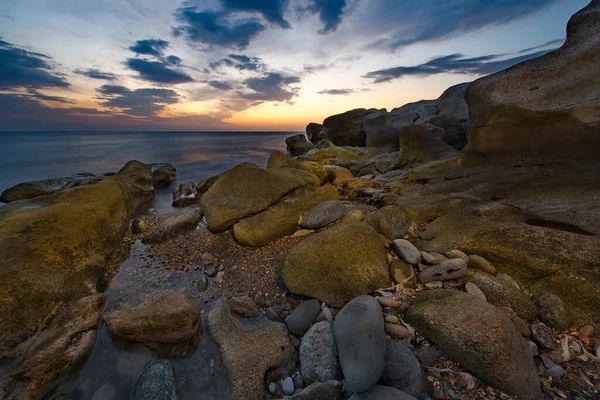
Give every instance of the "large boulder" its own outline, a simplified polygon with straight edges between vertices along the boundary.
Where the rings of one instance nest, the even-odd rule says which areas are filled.
[[[276,168],[293,168],[303,170],[314,174],[320,181],[323,185],[328,179],[328,173],[322,165],[314,161],[300,162],[278,151],[271,153],[267,165],[267,169]]]
[[[296,156],[301,155],[313,149],[314,149],[314,145],[310,142],[309,142],[304,134],[299,134],[293,136],[286,139],[286,146],[287,150],[292,156]]]
[[[200,308],[190,297],[179,292],[172,292],[168,291],[148,295],[135,304],[118,304],[115,309],[104,314],[104,319],[110,332],[113,336],[127,341],[142,342],[175,343],[187,341],[192,339],[198,334],[200,327]]]
[[[330,228],[308,237],[297,244],[288,255],[283,270],[283,280],[288,289],[292,292],[316,298],[336,307],[340,307],[356,296],[369,293],[376,289],[388,286],[390,281],[383,238],[370,226],[361,222],[343,222],[334,225]]]
[[[325,119],[322,125],[329,130],[327,134],[329,140],[338,146],[344,146],[365,147],[366,139],[366,134],[363,128],[363,121],[365,116],[375,111],[374,109],[366,109],[362,108],[348,111],[344,113],[331,116]]]
[[[333,328],[341,366],[345,380],[345,386],[350,390],[356,392],[364,392],[376,384],[382,375],[384,367],[386,340],[382,311],[378,301],[373,296],[363,295],[355,298],[343,307],[336,317]]]
[[[449,158],[458,154],[455,149],[444,142],[443,138],[444,134],[444,130],[431,124],[419,124],[404,127],[400,133],[399,140],[401,144],[400,161],[400,166],[405,166],[417,163]]]
[[[579,157],[596,160],[600,154],[600,81],[596,78],[600,72],[598,57],[600,50],[600,1],[592,0],[588,6],[572,16],[567,26],[567,40],[561,48],[538,58],[521,63],[511,68],[477,80],[468,87],[466,98],[469,108],[471,126],[464,161],[468,162],[493,161],[538,157],[571,159]]]
[[[298,228],[298,223],[299,219],[307,210],[324,201],[331,200],[339,200],[338,189],[328,184],[321,187],[303,187],[293,192],[269,208],[262,212],[249,218],[244,219],[236,224],[233,228],[234,235],[236,240],[243,245],[257,247],[263,246],[285,236],[293,234]]]
[[[264,169],[249,163],[242,163],[222,174],[209,190],[201,197],[201,204],[205,214],[206,221],[211,231],[218,232],[226,230],[232,227],[240,220],[248,216],[256,214],[266,209],[283,197],[296,189],[306,186],[319,186],[320,182],[315,175],[305,171],[289,168],[282,168]]]
[[[405,314],[405,320],[420,333],[427,337],[469,371],[484,382],[500,390],[524,400],[536,400],[542,397],[537,369],[527,345],[508,316],[492,305],[476,297],[466,293],[452,290],[435,290],[420,293],[411,304]]]
[[[230,395],[228,398],[234,400],[259,399],[266,395],[266,382],[273,382],[289,376],[294,372],[297,357],[294,348],[289,339],[285,325],[260,318],[248,319],[239,319],[233,315],[228,304],[222,300],[217,300],[208,315],[207,325],[209,333],[219,347],[222,364],[226,368]]]
[[[127,231],[129,219],[134,210],[153,194],[150,165],[131,161],[114,176],[104,178],[96,184],[80,186],[35,199],[12,203],[0,209],[0,299],[0,316],[0,349],[9,348],[30,335],[60,303],[73,301],[91,294],[98,277],[104,273],[106,261]]]
[[[177,176],[175,167],[168,163],[156,163],[152,165],[152,174],[153,184],[156,186],[167,186],[171,184],[175,180]]]
[[[97,178],[92,174],[85,173],[74,175],[70,177],[61,177],[35,181],[25,182],[18,184],[3,191],[0,197],[0,202],[8,203],[21,200],[25,200],[47,195],[66,189],[84,184],[98,181],[101,178]]]

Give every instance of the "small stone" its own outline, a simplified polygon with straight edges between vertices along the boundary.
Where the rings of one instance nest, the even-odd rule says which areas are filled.
[[[462,257],[445,261],[429,268],[419,274],[419,280],[423,283],[434,281],[439,281],[454,280],[464,278],[468,274],[467,263]]]
[[[233,311],[242,316],[247,318],[251,318],[258,317],[261,313],[259,309],[253,300],[248,296],[240,296],[231,298],[230,302],[230,306]]]
[[[410,332],[405,326],[401,324],[397,324],[386,322],[385,325],[385,332],[392,337],[396,339],[403,340],[409,337],[410,337]]]
[[[557,296],[553,294],[540,292],[534,294],[533,301],[537,307],[538,315],[539,318],[543,323],[552,328],[563,330],[569,328],[570,324],[570,318],[563,301]]]
[[[464,260],[468,260],[468,258],[469,258],[467,254],[459,250],[455,249],[446,253],[446,256],[451,259],[455,259],[459,258]]]
[[[333,315],[332,311],[328,307],[324,307],[319,315],[316,320],[316,322],[320,322],[325,321],[332,323],[333,323]]]
[[[446,398],[444,391],[442,388],[436,386],[436,387],[433,388],[433,399],[436,400],[445,400]]]
[[[350,210],[342,217],[341,221],[344,222],[361,222],[365,220],[365,214],[363,211],[359,210]]]
[[[554,340],[554,334],[551,328],[541,324],[531,324],[531,330],[532,336],[535,342],[545,349],[552,349],[556,344]]]
[[[216,275],[216,278],[215,278],[218,284],[219,282],[219,284],[223,283],[225,273],[223,271],[219,271]]]
[[[465,285],[465,291],[470,294],[480,298],[485,301],[487,301],[485,294],[484,294],[478,286],[471,282],[467,282]]]
[[[315,230],[306,229],[302,229],[297,231],[293,234],[293,237],[302,237],[310,234],[315,232]]]
[[[579,329],[579,332],[582,336],[590,338],[595,334],[595,330],[594,326],[590,325],[587,325]]]
[[[447,257],[443,255],[438,253],[433,253],[423,252],[421,253],[422,257],[422,260],[426,263],[431,265],[435,265],[447,260],[448,259]]]
[[[215,261],[215,257],[212,253],[208,252],[206,252],[202,254],[200,258],[200,262],[201,264],[206,266],[214,263]]]
[[[500,273],[495,276],[500,280],[510,285],[511,285],[517,289],[520,289],[520,285],[510,276],[509,275]]]
[[[444,281],[443,284],[443,288],[445,289],[449,289],[462,291],[463,288],[460,282],[454,281]]]
[[[294,348],[298,349],[301,344],[301,341],[297,337],[292,335],[290,339],[290,341],[292,344]]]
[[[269,391],[273,396],[277,397],[281,397],[281,391],[280,386],[276,383],[275,382],[271,382],[268,387]]]
[[[378,302],[383,306],[386,307],[396,308],[400,307],[400,302],[397,300],[391,297],[377,297]]]
[[[403,239],[397,239],[392,242],[392,245],[397,254],[405,261],[410,264],[415,265],[421,262],[422,258],[421,253],[412,243],[407,240]]]
[[[212,265],[205,271],[206,275],[211,278],[216,276],[219,271],[218,272],[218,268],[216,265]]]
[[[558,365],[555,363],[549,358],[545,356],[542,356],[541,359],[544,366],[544,367],[548,369]]]
[[[274,307],[268,307],[266,310],[266,318],[272,321],[281,321],[281,319],[278,312],[277,311]]]
[[[304,387],[304,381],[302,376],[299,372],[294,378],[294,386],[296,389],[300,389]]]
[[[410,282],[416,282],[416,277],[412,266],[403,260],[399,260],[392,263],[389,268],[392,279],[396,284],[404,284]]]
[[[428,290],[442,289],[443,287],[443,282],[441,281],[431,281],[433,282],[429,282],[425,283],[425,288]]]
[[[486,259],[478,255],[470,255],[468,258],[468,268],[480,270],[487,273],[492,275],[496,275],[496,268]]]
[[[281,388],[284,394],[288,395],[292,395],[294,392],[294,382],[292,378],[290,377],[286,377],[288,378],[284,379],[281,385]]]
[[[302,218],[302,227],[306,229],[317,229],[322,228],[340,219],[345,214],[345,208],[342,202],[338,200],[327,200],[320,203],[308,211]]]
[[[563,377],[566,373],[566,371],[561,367],[557,365],[546,370],[546,374],[551,377],[559,379]]]
[[[303,335],[309,328],[311,324],[315,321],[320,312],[320,305],[318,301],[313,299],[304,302],[292,312],[286,320],[286,324],[290,333],[299,336]]]
[[[533,357],[537,354],[538,350],[538,349],[537,345],[533,342],[531,341],[527,341],[528,348],[531,355]]]
[[[138,218],[133,221],[132,226],[132,233],[135,234],[139,234],[143,233],[147,230],[147,226],[145,221],[142,219]]]
[[[515,325],[522,336],[526,338],[530,338],[531,336],[531,332],[528,325],[520,317],[516,316],[512,319],[512,320]]]
[[[385,321],[391,323],[396,324],[400,322],[400,320],[398,316],[394,315],[386,315],[385,317]]]
[[[299,352],[300,370],[303,377],[308,384],[315,382],[322,382],[330,380],[338,380],[343,377],[332,325],[325,321],[315,324],[310,328],[302,339]]]
[[[208,277],[207,276],[203,274],[200,278],[197,284],[198,291],[201,293],[205,291],[208,287],[209,283]]]

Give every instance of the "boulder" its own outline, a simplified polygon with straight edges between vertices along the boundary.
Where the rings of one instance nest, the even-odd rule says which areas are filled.
[[[461,150],[467,145],[467,135],[469,124],[469,118],[467,102],[465,100],[465,93],[470,83],[463,83],[448,88],[438,99],[438,114],[430,118],[427,122],[444,129],[444,142],[451,146],[457,150]]]
[[[526,61],[506,70],[476,80],[468,88],[466,94],[471,124],[468,143],[462,162],[505,162],[509,160],[539,157],[570,160],[579,157],[596,161],[600,153],[600,83],[597,78],[600,68],[597,58],[600,48],[600,37],[597,33],[600,26],[600,2],[596,0],[571,17],[567,27],[567,38],[562,47],[541,57]]]
[[[334,336],[333,327],[331,323],[327,321],[323,321],[312,326],[306,333],[302,339],[299,352],[300,368],[303,379],[308,384],[316,382],[325,382],[331,380],[341,380],[343,376],[338,356],[337,348]]]
[[[420,263],[422,259],[421,251],[415,247],[412,243],[405,239],[397,239],[392,242],[392,246],[398,256],[408,263],[412,265],[416,265]]]
[[[334,333],[341,366],[345,379],[345,387],[355,392],[363,392],[375,385],[382,375],[384,367],[386,342],[382,312],[380,305],[373,296],[363,295],[355,298],[345,305],[337,315],[334,321]]]
[[[447,260],[426,269],[419,274],[419,280],[423,283],[438,281],[457,280],[465,277],[468,273],[467,264],[467,260],[459,258]]]
[[[104,313],[104,319],[112,336],[123,340],[148,343],[154,342],[163,343],[177,343],[191,340],[201,331],[200,322],[200,308],[190,297],[179,292],[169,292],[154,293],[146,296],[134,304],[118,304],[112,311]]]
[[[403,208],[397,206],[391,205],[379,209],[366,215],[365,221],[383,235],[390,240],[393,240],[401,238],[407,233],[410,226],[410,221],[406,213]]]
[[[309,161],[313,161],[325,164],[335,164],[353,161],[355,161],[361,158],[360,154],[350,148],[336,146],[320,149],[311,150],[301,158]]]
[[[570,317],[567,311],[564,303],[561,298],[551,293],[538,292],[533,295],[533,301],[537,307],[539,320],[551,327],[560,330],[564,330],[570,327]]]
[[[175,207],[184,207],[199,203],[200,198],[197,194],[196,184],[193,182],[184,182],[177,187],[172,193],[173,197],[172,206]]]
[[[242,163],[221,175],[217,181],[201,198],[201,203],[209,229],[214,232],[224,231],[232,227],[240,220],[248,216],[256,214],[266,209],[283,197],[296,189],[306,186],[319,186],[319,180],[312,174],[301,170],[285,168],[264,169],[249,163]]]
[[[0,197],[0,202],[8,203],[20,200],[25,200],[47,195],[66,189],[80,185],[84,183],[99,180],[99,178],[95,178],[93,174],[79,174],[68,177],[61,177],[35,181],[26,182],[18,184],[3,191]]]
[[[444,131],[443,129],[431,124],[419,124],[404,127],[401,131],[399,137],[401,150],[400,153],[400,165],[405,166],[430,161],[450,158],[458,154],[455,149],[450,146],[443,141]]]
[[[421,394],[426,392],[427,380],[425,372],[411,347],[405,343],[391,339],[387,341],[385,352],[385,364],[383,373],[381,378],[381,382],[386,385],[402,391],[412,396],[417,397]]]
[[[287,138],[285,142],[287,147],[287,151],[293,156],[298,156],[304,154],[310,150],[314,149],[314,145],[310,142],[309,142],[304,134],[300,134]]]
[[[319,180],[321,184],[327,183],[328,178],[328,174],[324,167],[318,163],[313,161],[303,162],[298,161],[278,151],[272,153],[268,160],[267,167],[268,169],[275,168],[293,168],[303,170],[314,174]]]
[[[35,199],[16,202],[0,208],[0,299],[0,316],[0,350],[6,350],[31,335],[59,304],[76,300],[91,294],[98,277],[104,274],[107,261],[129,228],[129,218],[135,210],[153,194],[150,165],[131,161],[115,175],[103,179],[96,184],[80,186]]]
[[[219,179],[220,175],[217,175],[210,177],[200,180],[196,186],[196,197],[200,198],[213,186],[215,182]]]
[[[214,303],[208,316],[207,325],[209,334],[219,347],[222,364],[226,370],[227,380],[230,394],[229,398],[233,400],[259,399],[266,395],[265,382],[273,382],[291,376],[295,369],[296,361],[296,353],[289,339],[285,325],[260,318],[248,319],[239,319],[233,316],[226,302],[220,299]]]
[[[416,398],[410,395],[395,388],[387,386],[379,385],[375,385],[367,391],[360,393],[356,393],[351,396],[349,400],[416,400]]]
[[[363,121],[365,116],[375,111],[374,109],[364,109],[355,109],[344,113],[331,116],[325,119],[322,125],[329,130],[327,134],[329,140],[338,146],[344,146],[365,147],[366,141],[366,134],[363,128]]]
[[[160,243],[196,228],[202,219],[203,215],[202,210],[196,207],[193,207],[182,211],[174,213],[166,214],[157,225],[152,228],[142,240],[145,243]]]
[[[340,307],[357,295],[369,293],[378,288],[387,286],[390,282],[386,259],[386,253],[382,237],[375,230],[365,223],[357,222],[347,222],[334,225],[330,228],[310,236],[298,243],[288,254],[282,273],[284,283],[291,292],[316,298],[333,306]]]
[[[522,399],[536,400],[542,397],[538,372],[527,345],[509,318],[497,308],[474,296],[460,291],[442,289],[419,293],[405,313],[405,320],[420,333],[430,339],[439,347],[482,381],[506,393]]]
[[[325,138],[320,138],[319,135],[323,129],[323,125],[316,123],[309,123],[306,128],[306,137],[308,137],[309,141],[313,143],[316,143]]]
[[[178,400],[177,390],[177,386],[171,362],[167,360],[157,360],[149,363],[140,378],[136,381],[131,396],[131,400]]]
[[[260,213],[249,218],[244,219],[236,224],[233,229],[234,235],[236,240],[243,245],[257,247],[263,246],[285,236],[293,234],[298,228],[298,220],[307,210],[324,201],[331,200],[337,200],[339,197],[337,189],[331,185],[328,184],[321,187],[304,187],[294,191],[288,196],[281,200],[271,207]]]
[[[329,200],[320,203],[309,210],[302,218],[302,227],[306,229],[320,229],[337,221],[345,214],[345,208],[343,203],[338,200]]]
[[[324,168],[327,174],[327,178],[328,182],[335,184],[348,179],[352,179],[353,175],[351,171],[346,168],[338,166],[326,165]]]
[[[154,186],[167,186],[171,184],[176,178],[176,168],[170,164],[166,163],[157,163],[152,165],[152,178]]]

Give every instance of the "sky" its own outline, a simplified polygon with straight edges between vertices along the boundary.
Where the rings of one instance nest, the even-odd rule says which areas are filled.
[[[409,102],[436,98],[448,87],[493,73],[557,48],[564,42],[567,20],[590,2],[586,0],[207,0],[200,1],[162,0],[0,0],[0,131],[99,131],[103,130],[250,131],[302,131],[308,122],[321,122],[328,116],[356,108],[396,108]]]

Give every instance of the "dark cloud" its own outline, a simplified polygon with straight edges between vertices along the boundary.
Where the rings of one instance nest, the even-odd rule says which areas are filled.
[[[169,43],[167,41],[160,39],[147,39],[143,40],[138,40],[135,45],[130,46],[129,49],[139,55],[148,55],[157,57],[161,57],[164,51],[168,47]]]
[[[174,55],[171,55],[167,57],[166,56],[166,60],[169,64],[177,66],[181,65],[182,59]]]
[[[532,51],[550,47],[553,46],[562,45],[565,41],[564,37],[563,39],[556,39],[537,46],[525,49],[519,51],[519,54],[528,53],[532,52]]]
[[[228,91],[233,89],[233,85],[228,82],[222,81],[213,80],[206,83],[209,83],[207,84],[217,89],[224,91]]]
[[[328,89],[330,90],[325,90],[318,92],[318,94],[335,95],[346,95],[351,94],[356,92],[355,90],[351,89]]]
[[[195,81],[192,77],[182,72],[174,70],[168,67],[166,63],[159,61],[151,61],[134,58],[128,58],[125,64],[131,69],[139,73],[140,78],[152,82],[164,84],[177,84]]]
[[[318,13],[320,21],[323,23],[323,28],[318,32],[323,33],[328,33],[336,31],[340,23],[341,23],[345,8],[347,4],[346,0],[330,0],[326,1],[320,0],[314,0],[314,3],[311,7],[312,11]]]
[[[47,95],[41,93],[35,89],[29,87],[28,91],[28,95],[24,95],[24,96],[34,98],[38,100],[58,102],[68,104],[72,104],[76,103],[75,101],[64,97],[55,96]]]
[[[75,73],[94,79],[102,80],[113,81],[117,79],[117,75],[112,73],[104,72],[101,71],[97,69],[89,69],[85,70],[77,69]]]
[[[289,4],[289,0],[254,0],[250,1],[246,0],[223,0],[223,5],[229,10],[237,10],[251,12],[256,12],[260,14],[268,21],[286,29],[290,29],[291,25],[284,18],[284,14]]]
[[[328,70],[334,66],[334,64],[316,64],[314,65],[304,65],[303,67],[304,71],[311,74],[316,72]]]
[[[541,56],[549,52],[548,50],[537,52],[505,59],[505,55],[490,55],[472,58],[466,58],[461,54],[454,54],[435,58],[423,64],[412,66],[401,66],[369,72],[364,77],[373,80],[374,83],[381,83],[408,76],[427,76],[445,73],[484,75],[490,74],[510,67],[518,63]]]
[[[178,103],[180,99],[179,95],[174,90],[168,89],[146,88],[131,90],[123,86],[107,85],[98,88],[98,92],[102,95],[98,98],[101,100],[100,104],[106,107],[120,109],[126,114],[136,116],[153,117],[165,109],[167,105]]]
[[[51,64],[51,58],[46,55],[29,51],[2,40],[0,36],[0,89],[7,90],[21,87],[30,88],[65,87],[69,86],[69,84],[62,75],[56,72]]]
[[[209,66],[212,69],[217,69],[221,67],[221,66],[225,66],[237,69],[241,71],[265,71],[269,68],[262,61],[260,58],[254,57],[249,57],[245,55],[229,54],[228,56],[218,61],[210,63]]]
[[[183,24],[172,29],[175,36],[183,36],[191,41],[208,45],[227,47],[233,47],[241,49],[246,48],[251,40],[267,28],[256,19],[231,21],[227,16],[227,12],[199,11],[194,7],[180,7],[175,14],[176,19]]]
[[[543,7],[560,0],[454,0],[450,1],[428,0],[399,2],[398,0],[380,0],[370,5],[369,16],[364,16],[363,23],[373,25],[385,31],[384,35],[366,46],[366,48],[378,47],[393,50],[416,43],[446,39],[491,25],[503,24],[532,13],[537,12]]]
[[[277,101],[281,102],[290,100],[296,96],[298,89],[292,86],[293,85],[301,82],[300,77],[294,76],[286,76],[279,73],[271,72],[263,76],[250,78],[245,80],[244,83],[254,93],[240,93],[240,96],[245,99],[260,101]]]

